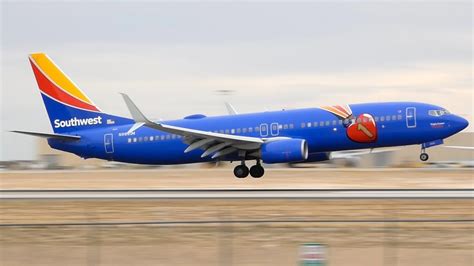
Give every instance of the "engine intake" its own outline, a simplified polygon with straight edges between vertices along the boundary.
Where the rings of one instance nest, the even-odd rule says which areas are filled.
[[[269,142],[263,144],[261,148],[261,157],[264,163],[272,164],[273,163],[287,163],[305,161],[308,157],[308,148],[306,140],[302,139],[284,139],[282,140],[277,140]]]

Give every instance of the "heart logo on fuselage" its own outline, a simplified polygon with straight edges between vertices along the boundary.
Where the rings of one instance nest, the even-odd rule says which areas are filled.
[[[360,114],[356,120],[347,127],[347,134],[348,138],[355,142],[364,143],[368,143],[375,142],[377,138],[377,129],[375,121],[370,114]]]

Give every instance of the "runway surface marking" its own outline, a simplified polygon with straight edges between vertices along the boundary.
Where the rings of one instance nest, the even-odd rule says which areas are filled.
[[[364,199],[375,199],[379,198],[384,199],[451,199],[474,199],[474,189],[319,189],[245,189],[206,189],[202,190],[0,190],[0,199],[105,199],[260,199]]]

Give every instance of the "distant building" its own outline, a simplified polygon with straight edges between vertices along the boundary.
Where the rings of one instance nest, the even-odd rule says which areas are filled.
[[[106,162],[102,160],[94,159],[89,159],[85,160],[71,153],[64,152],[56,150],[50,148],[46,140],[38,137],[37,146],[37,160],[44,164],[44,168],[49,169],[79,168],[80,169],[95,168],[99,168],[103,167]]]

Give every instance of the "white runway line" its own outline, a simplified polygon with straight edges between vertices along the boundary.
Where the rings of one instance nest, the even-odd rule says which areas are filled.
[[[386,189],[376,189],[320,190],[246,190],[242,189],[240,190],[69,190],[51,190],[43,191],[39,190],[31,191],[26,190],[22,191],[0,191],[0,199],[4,200],[9,199],[116,199],[385,199],[402,199],[406,198],[421,199],[474,199],[474,189],[418,189],[408,190]]]

